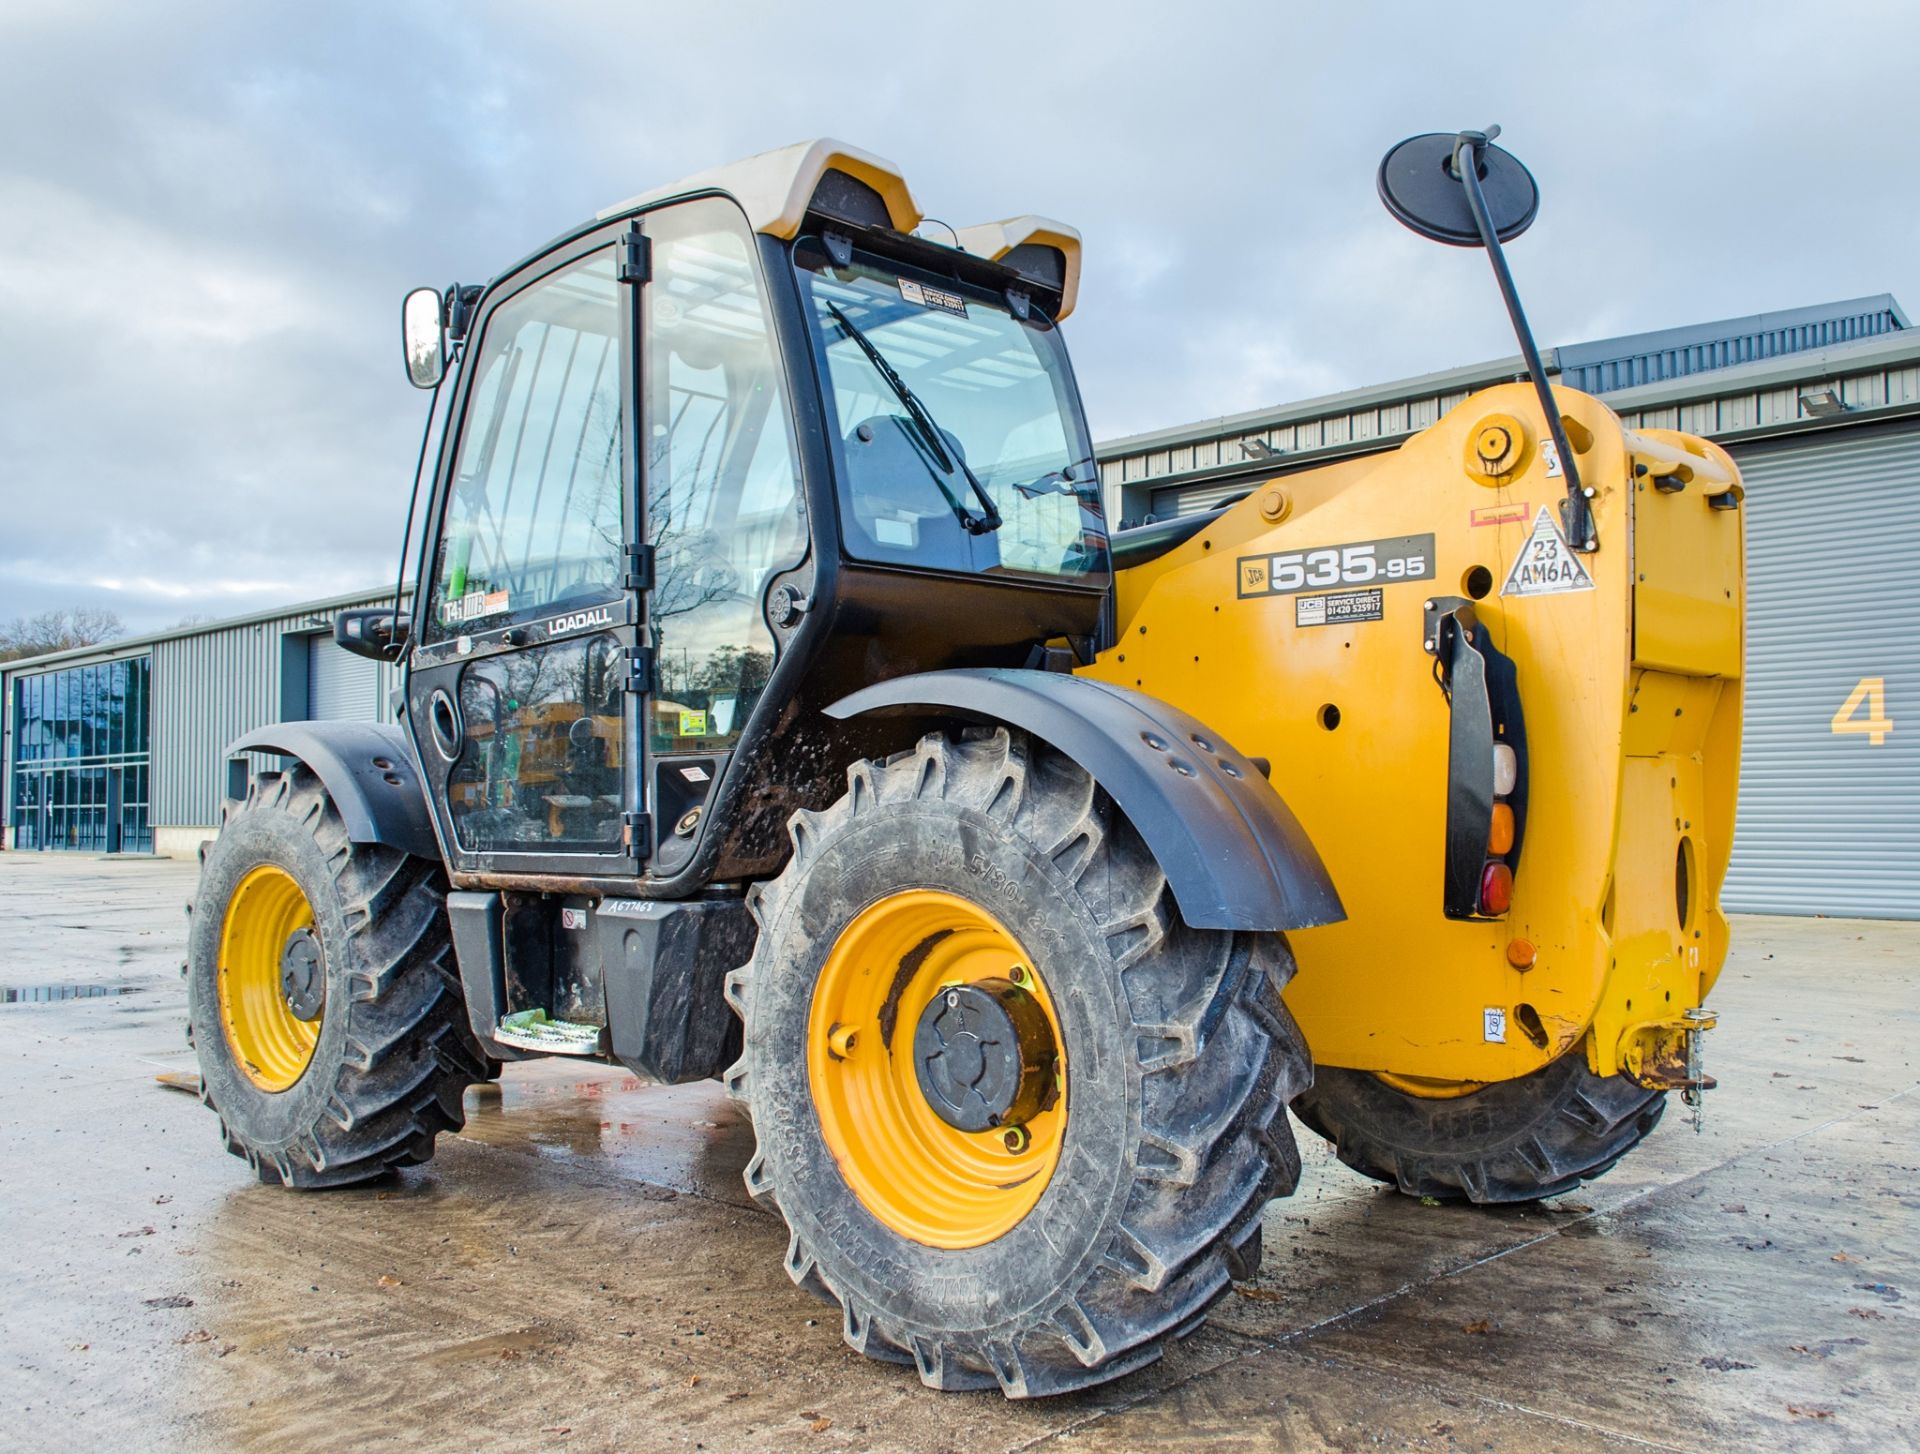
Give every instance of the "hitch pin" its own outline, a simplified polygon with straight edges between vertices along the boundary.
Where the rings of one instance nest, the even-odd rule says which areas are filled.
[[[1687,1050],[1687,1079],[1683,1091],[1683,1103],[1691,1109],[1695,1134],[1702,1134],[1704,1092],[1710,1084],[1704,1074],[1703,1035],[1717,1023],[1717,1013],[1702,1006],[1685,1010],[1684,1017],[1688,1024],[1686,1032]]]

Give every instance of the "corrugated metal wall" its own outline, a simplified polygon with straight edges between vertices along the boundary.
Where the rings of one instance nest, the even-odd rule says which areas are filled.
[[[1280,457],[1375,440],[1397,442],[1411,432],[1427,428],[1468,397],[1469,389],[1448,389],[1412,399],[1348,410],[1273,426],[1259,432],[1219,437],[1162,449],[1101,455],[1099,464],[1103,487],[1114,487],[1223,466],[1256,464],[1263,457],[1280,462]]]
[[[1623,423],[1630,428],[1670,428],[1707,436],[1793,422],[1808,417],[1799,400],[1802,394],[1816,388],[1830,388],[1849,409],[1867,410],[1920,403],[1920,363],[1906,363],[1772,387],[1745,389],[1660,408],[1618,408]]]
[[[1785,320],[1778,326],[1758,328],[1734,334],[1662,341],[1656,346],[1592,360],[1579,357],[1585,351],[1606,345],[1589,345],[1557,350],[1564,386],[1598,394],[1779,357],[1889,333],[1901,328],[1900,320],[1889,307],[1874,307],[1842,315]],[[1630,346],[1636,340],[1626,339],[1617,341]]]
[[[1833,430],[1736,449],[1747,493],[1749,606],[1743,762],[1737,829],[1724,903],[1730,910],[1920,919],[1920,608],[1920,425]],[[1883,682],[1884,715],[1894,726],[1877,741],[1871,732],[1836,730],[1835,718],[1863,682]],[[1849,721],[1866,724],[1871,703],[1865,696]]]
[[[226,781],[224,748],[231,740],[257,727],[307,714],[304,667],[310,634],[329,629],[337,607],[160,640],[153,643],[152,822],[166,826],[209,826],[217,824]],[[377,702],[381,720],[392,720],[389,700],[399,678],[393,668],[380,663]],[[301,677],[297,700],[283,704],[283,668],[287,654],[297,655]],[[391,595],[370,597],[363,604],[379,604]],[[263,757],[261,767],[277,765]]]

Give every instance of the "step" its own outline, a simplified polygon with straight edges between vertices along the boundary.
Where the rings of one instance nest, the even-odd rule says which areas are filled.
[[[600,1026],[554,1019],[543,1009],[532,1009],[502,1016],[492,1038],[503,1044],[519,1049],[551,1054],[593,1056],[601,1053],[605,1030]]]

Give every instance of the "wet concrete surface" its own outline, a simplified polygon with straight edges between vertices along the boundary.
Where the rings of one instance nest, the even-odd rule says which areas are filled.
[[[1908,1450],[1920,1442],[1920,924],[1750,918],[1738,922],[1708,1067],[1721,1078],[1698,1137],[1676,1103],[1649,1142],[1605,1179],[1547,1204],[1494,1212],[1419,1204],[1350,1174],[1304,1129],[1302,1190],[1268,1209],[1266,1268],[1155,1368],[1084,1395],[1029,1404],[925,1391],[907,1370],[867,1362],[841,1345],[836,1313],[794,1289],[781,1269],[784,1229],[751,1207],[740,1181],[752,1134],[715,1084],[661,1089],[614,1070],[552,1061],[509,1067],[499,1087],[471,1090],[466,1133],[445,1138],[432,1165],[368,1188],[304,1196],[259,1186],[219,1148],[211,1113],[154,1077],[191,1070],[178,971],[192,868],[179,864],[0,854],[0,990],[33,991],[0,1008],[0,1446],[43,1449],[304,1449],[1117,1450],[1166,1446],[1210,1450]]]

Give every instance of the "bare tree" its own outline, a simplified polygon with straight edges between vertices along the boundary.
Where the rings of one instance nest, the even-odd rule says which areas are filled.
[[[104,608],[75,607],[17,617],[0,627],[0,662],[4,662],[92,645],[124,635],[125,629],[117,613]]]

